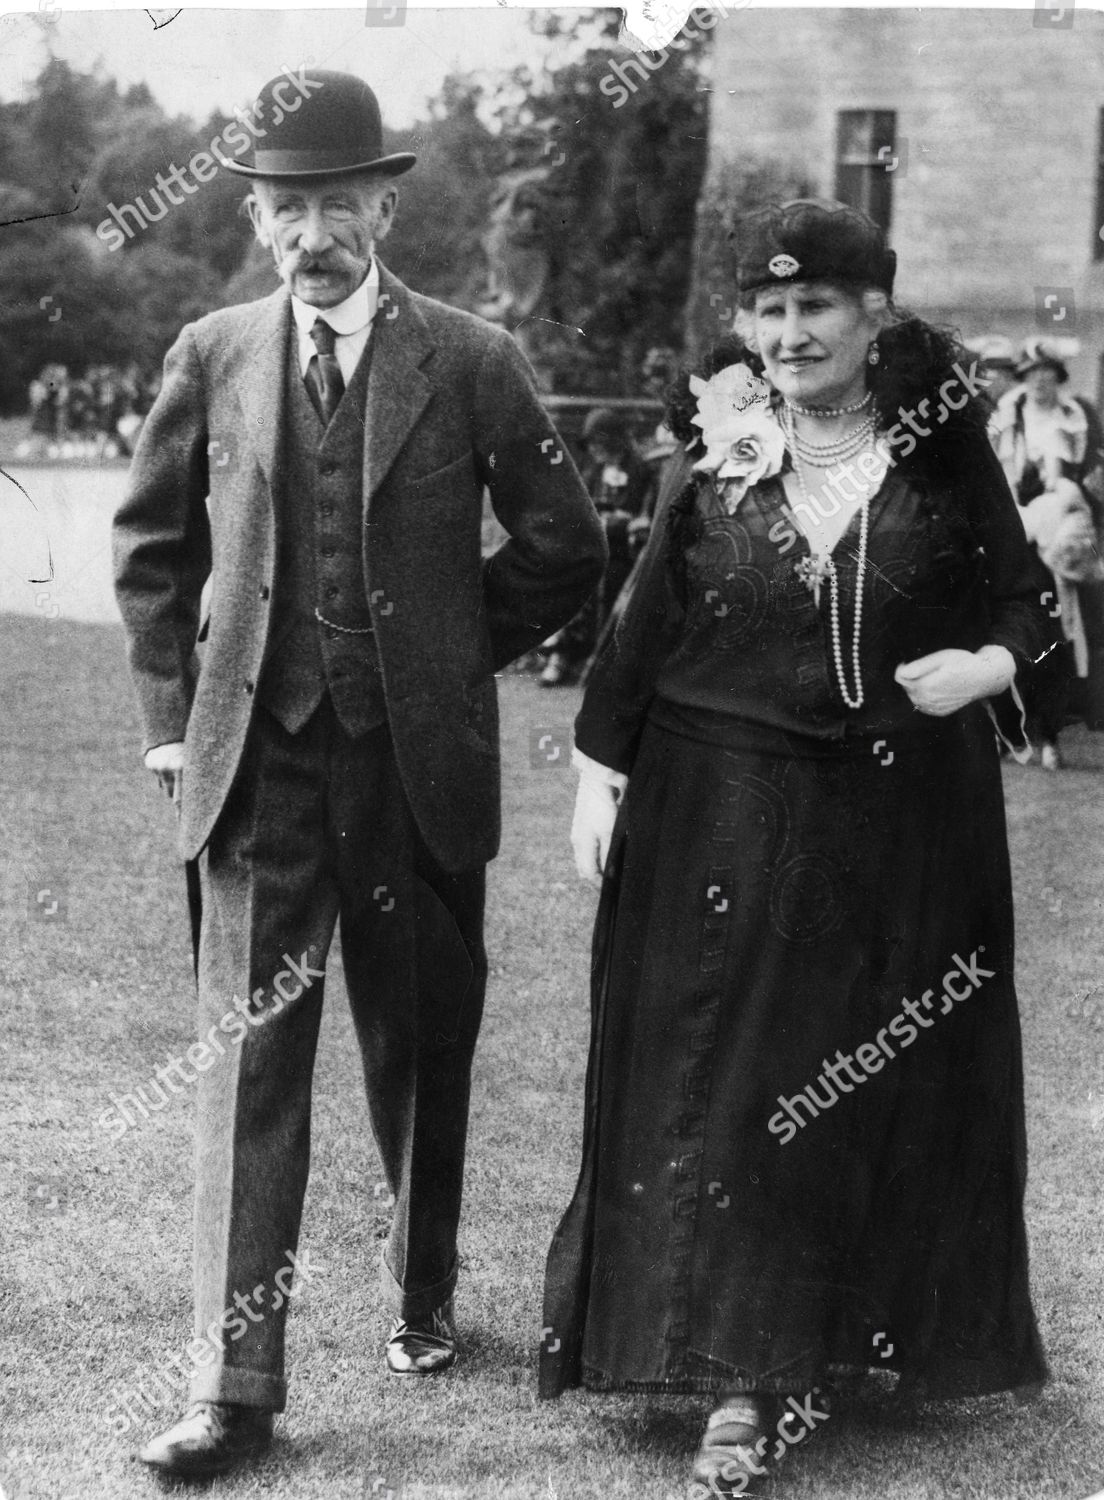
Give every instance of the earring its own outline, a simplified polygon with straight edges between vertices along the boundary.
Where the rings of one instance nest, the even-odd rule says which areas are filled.
[[[872,366],[876,366],[880,360],[880,351],[875,341],[870,343],[867,358],[868,363]]]

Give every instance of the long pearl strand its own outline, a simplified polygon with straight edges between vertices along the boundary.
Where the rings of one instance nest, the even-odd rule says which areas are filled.
[[[864,588],[867,569],[869,518],[869,495],[860,504],[860,535],[855,584],[855,612],[851,651],[854,689],[851,693],[844,665],[839,610],[839,591],[838,572],[830,553],[825,556],[823,571],[830,580],[830,623],[833,658],[842,699],[849,709],[856,710],[862,707],[865,700],[861,672],[860,644]],[[787,402],[783,429],[794,458],[794,468],[803,501],[808,509],[815,512],[816,508],[809,493],[802,467],[802,461],[816,465],[818,459],[807,454],[825,455],[827,447],[797,442],[793,414],[795,409]],[[849,446],[859,431],[863,438],[854,452],[842,455],[840,461],[856,454],[868,445],[875,429],[874,418],[869,418],[846,437]]]
[[[857,710],[864,705],[864,692],[861,674],[860,647],[863,594],[867,564],[867,552],[869,517],[869,500],[864,498],[860,510],[860,538],[855,581],[855,611],[852,644],[852,662],[854,681],[854,698],[850,694],[843,661],[839,612],[839,594],[838,573],[833,560],[829,555],[827,569],[830,586],[830,618],[833,654],[841,696],[848,709]]]

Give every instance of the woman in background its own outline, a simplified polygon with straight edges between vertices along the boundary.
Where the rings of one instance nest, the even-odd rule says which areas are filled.
[[[1017,370],[1022,385],[1007,393],[998,404],[989,429],[1004,471],[1018,504],[1025,531],[1049,574],[1048,602],[1061,619],[1064,639],[1038,669],[1029,703],[1029,724],[1040,740],[1042,766],[1050,772],[1060,769],[1059,734],[1071,716],[1066,713],[1076,683],[1084,700],[1090,674],[1090,645],[1101,645],[1100,597],[1101,567],[1097,546],[1098,508],[1082,485],[1100,462],[1100,423],[1088,403],[1067,393],[1069,374],[1063,359],[1045,340],[1029,340]]]

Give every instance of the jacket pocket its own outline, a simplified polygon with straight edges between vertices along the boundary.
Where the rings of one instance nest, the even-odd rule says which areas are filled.
[[[403,482],[402,489],[408,494],[423,495],[437,488],[445,489],[467,477],[470,483],[474,483],[474,453],[469,449],[466,453],[442,467],[416,479]]]

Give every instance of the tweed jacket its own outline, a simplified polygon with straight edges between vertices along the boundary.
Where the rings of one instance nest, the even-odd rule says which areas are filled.
[[[363,580],[379,648],[387,711],[399,770],[421,835],[446,870],[474,869],[497,853],[500,827],[500,769],[495,672],[570,619],[601,575],[606,553],[602,530],[576,470],[540,403],[530,369],[508,334],[472,316],[412,292],[383,268],[365,412]],[[262,301],[218,311],[184,328],[166,358],[163,387],[141,435],[113,533],[116,586],[148,747],[182,739],[185,746],[180,846],[185,858],[195,858],[210,836],[241,761],[271,623],[284,431],[284,365],[291,324],[290,295],[283,289]],[[485,487],[508,538],[491,557],[481,557],[482,505]],[[197,651],[203,589],[211,581],[202,662]]]

